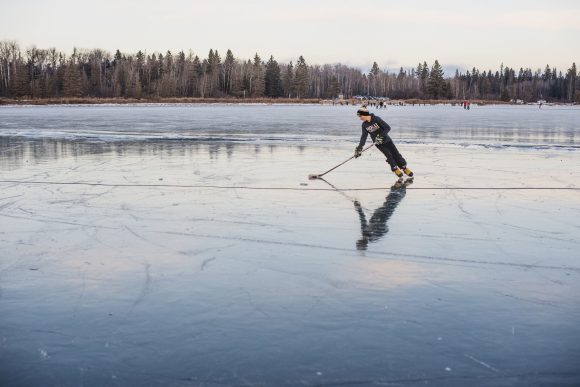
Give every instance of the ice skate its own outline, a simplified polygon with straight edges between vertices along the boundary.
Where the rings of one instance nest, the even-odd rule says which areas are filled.
[[[414,174],[408,167],[404,167],[403,170],[404,173],[409,177],[413,177],[414,175]]]

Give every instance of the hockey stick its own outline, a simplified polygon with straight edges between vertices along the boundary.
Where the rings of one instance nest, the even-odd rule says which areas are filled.
[[[310,180],[319,178],[323,176],[337,168],[346,163],[354,158],[355,158],[355,156],[351,156],[351,157],[339,164],[325,172],[321,174],[310,174],[308,177]],[[372,147],[373,145],[374,147],[374,143],[361,150],[361,154]]]

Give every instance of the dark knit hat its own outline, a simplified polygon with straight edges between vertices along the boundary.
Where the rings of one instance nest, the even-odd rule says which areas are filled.
[[[360,116],[368,116],[370,115],[369,111],[365,105],[362,105],[357,111],[357,115]]]

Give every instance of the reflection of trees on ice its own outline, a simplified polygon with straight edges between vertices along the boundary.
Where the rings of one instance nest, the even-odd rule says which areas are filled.
[[[391,188],[382,206],[375,210],[369,221],[367,221],[366,216],[359,202],[354,200],[354,205],[360,219],[362,237],[356,243],[357,250],[366,250],[369,242],[374,242],[378,240],[388,233],[389,229],[387,223],[397,207],[406,194],[406,186],[412,183],[413,179],[408,179],[404,181],[399,180]]]

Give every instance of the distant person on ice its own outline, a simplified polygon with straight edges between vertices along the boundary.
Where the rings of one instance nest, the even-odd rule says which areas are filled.
[[[365,105],[357,110],[357,116],[363,121],[362,126],[362,133],[359,144],[355,149],[355,153],[354,157],[357,158],[361,155],[364,144],[365,145],[368,135],[370,135],[376,147],[386,156],[386,160],[392,171],[399,177],[403,177],[403,171],[408,177],[413,177],[413,172],[407,167],[407,163],[396,147],[392,140],[387,134],[391,129],[389,125],[379,117],[369,112]]]

